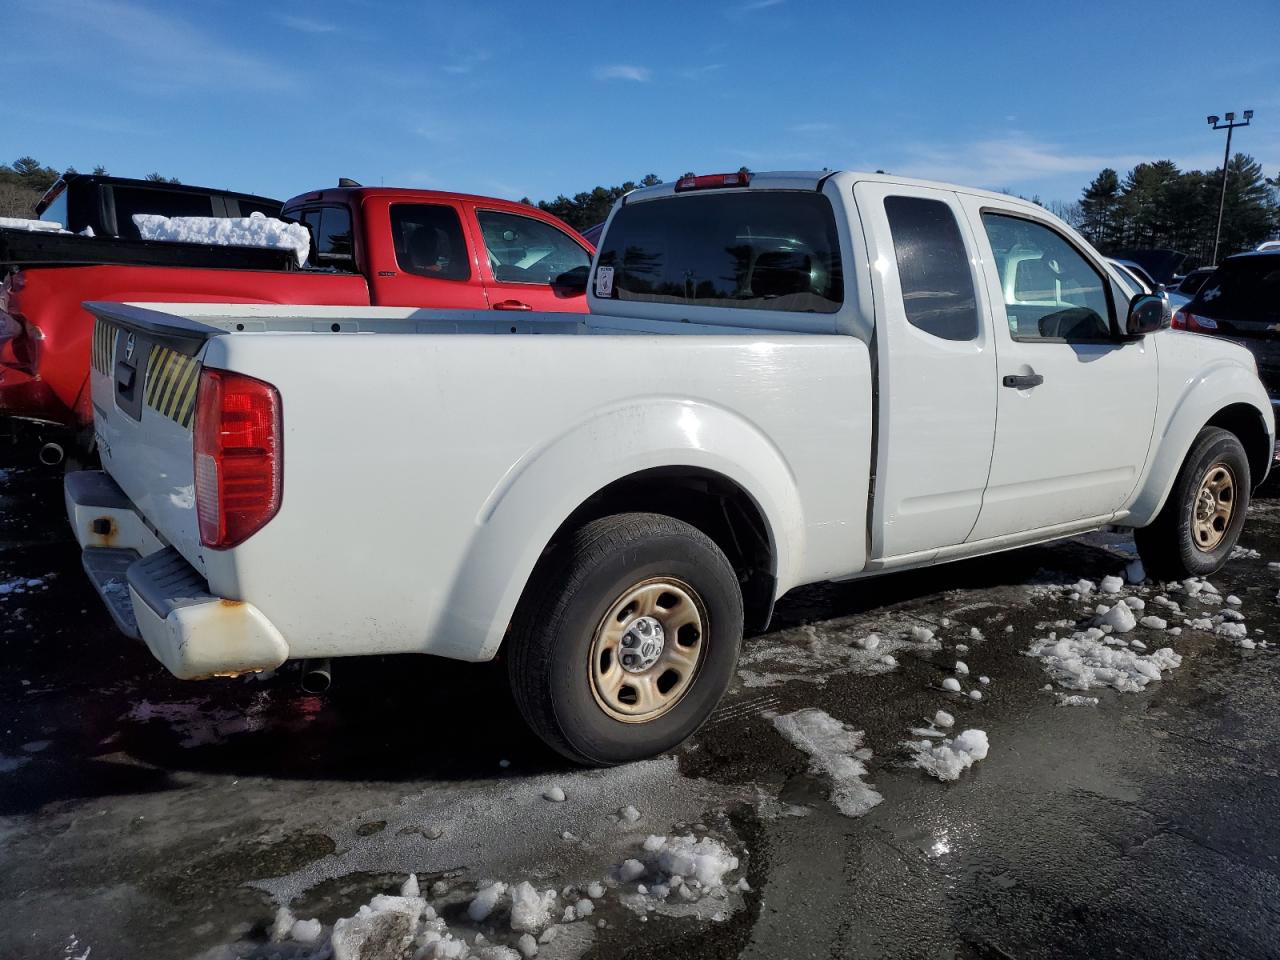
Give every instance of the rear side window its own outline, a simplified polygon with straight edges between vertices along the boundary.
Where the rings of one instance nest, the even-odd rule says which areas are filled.
[[[354,272],[354,249],[351,217],[348,208],[337,206],[305,208],[297,217],[308,229],[311,235],[312,249],[309,259],[312,266]]]
[[[1280,254],[1259,254],[1224,260],[1215,273],[1209,277],[1188,308],[1195,314],[1231,321],[1274,321],[1280,318]]]
[[[893,240],[906,318],[910,324],[936,337],[954,341],[968,341],[978,338],[979,320],[973,275],[956,219],[950,207],[941,201],[916,197],[892,196],[885,199],[885,208]]]
[[[589,267],[590,257],[584,248],[570,236],[550,224],[530,217],[489,210],[477,210],[476,215],[495,281],[553,285],[564,275],[574,271],[583,272]]]
[[[691,194],[624,205],[614,217],[604,236],[597,266],[614,268],[612,297],[620,300],[794,312],[835,313],[843,303],[843,277],[834,215],[829,199],[815,192],[767,191]]]
[[[168,217],[206,217],[215,216],[212,198],[208,195],[143,187],[113,186],[111,190],[115,209],[116,229],[121,238],[137,240],[141,239],[139,231],[132,218],[134,214],[156,214]]]
[[[454,208],[435,204],[391,204],[390,219],[396,259],[400,269],[406,272],[436,279],[467,280],[470,276],[467,247],[458,214]]]

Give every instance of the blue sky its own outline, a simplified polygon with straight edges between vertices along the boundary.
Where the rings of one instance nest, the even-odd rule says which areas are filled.
[[[706,3],[374,3],[367,0],[167,3],[150,0],[66,0],[45,5],[6,0],[0,78],[6,91],[0,160],[28,154],[57,167],[105,165],[112,173],[140,176],[154,170],[196,183],[286,197],[351,176],[361,181],[540,199],[655,173],[667,180],[687,170],[834,168],[877,169],[1071,200],[1099,168],[1167,157],[1188,168],[1220,164],[1223,134],[1208,131],[1205,115],[1253,107],[1258,115],[1235,143],[1261,160],[1269,177],[1280,171],[1280,2],[1237,0],[1216,8],[1200,3],[948,3],[908,0],[888,3],[746,0]]]

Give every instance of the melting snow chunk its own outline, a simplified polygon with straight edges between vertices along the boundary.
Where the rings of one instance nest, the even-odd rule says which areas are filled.
[[[933,722],[938,728],[948,728],[954,725],[955,720],[952,714],[942,710],[936,712]]]
[[[467,913],[470,919],[478,923],[484,921],[494,909],[505,894],[508,886],[502,882],[495,882],[480,890],[473,899],[468,907]]]
[[[819,709],[807,708],[773,718],[774,727],[794,746],[810,756],[810,772],[828,777],[832,785],[830,799],[842,814],[851,817],[860,816],[882,801],[882,796],[862,779],[868,772],[861,758],[864,732],[853,730]],[[671,871],[685,875],[684,871]]]
[[[1160,617],[1148,615],[1144,617],[1139,621],[1141,625],[1150,629],[1164,630],[1167,626],[1167,621]]]
[[[964,677],[970,673],[969,668],[965,662],[961,661],[957,661],[954,668],[954,672]]]
[[[1102,578],[1098,588],[1102,593],[1111,594],[1116,594],[1120,592],[1124,585],[1124,580],[1118,576],[1110,575]]]
[[[960,692],[961,688],[959,681],[953,677],[948,677],[943,679],[942,684],[943,689],[953,692]]]
[[[1176,668],[1182,663],[1182,657],[1169,648],[1162,648],[1150,654],[1142,655],[1126,647],[1117,648],[1102,641],[1110,637],[1095,628],[1060,639],[1052,636],[1035,640],[1027,653],[1041,659],[1050,675],[1061,685],[1070,689],[1087,690],[1094,687],[1109,686],[1122,692],[1138,692],[1149,683],[1161,679],[1161,671]]]
[[[933,630],[920,626],[913,626],[910,631],[910,635],[912,640],[918,643],[927,643],[933,640],[935,635]]]
[[[543,799],[553,802],[565,802],[566,796],[562,788],[556,785],[543,792]]]
[[[954,738],[937,744],[924,740],[908,744],[915,753],[913,765],[944,781],[958,780],[962,772],[987,756],[989,748],[988,738],[984,730],[968,729]]]
[[[540,894],[528,881],[524,881],[511,888],[511,929],[518,932],[529,931],[536,932],[546,926],[550,919],[550,913],[555,901],[555,892],[549,889]]]
[[[1117,603],[1104,612],[1098,619],[1099,626],[1109,626],[1115,633],[1125,633],[1135,628],[1136,620],[1132,610],[1126,603]]]

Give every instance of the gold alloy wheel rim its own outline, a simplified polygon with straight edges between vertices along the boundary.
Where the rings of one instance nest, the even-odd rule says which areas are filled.
[[[1218,462],[1209,467],[1203,477],[1193,505],[1192,522],[1192,534],[1197,547],[1203,552],[1211,552],[1217,548],[1224,538],[1230,526],[1236,503],[1236,487],[1234,473],[1228,465]]]
[[[589,675],[593,694],[599,706],[613,719],[630,723],[646,723],[669,713],[691,688],[704,659],[708,619],[704,604],[691,586],[673,577],[652,578],[629,587],[612,603],[594,633],[589,654]]]

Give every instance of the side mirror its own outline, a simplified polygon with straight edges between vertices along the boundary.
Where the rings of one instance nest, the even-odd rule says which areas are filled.
[[[1134,296],[1130,302],[1125,327],[1125,336],[1138,337],[1167,328],[1171,325],[1172,313],[1168,299],[1158,294],[1139,294]]]
[[[559,296],[573,296],[585,294],[587,286],[589,271],[589,266],[580,266],[560,274],[553,279],[552,285]]]

